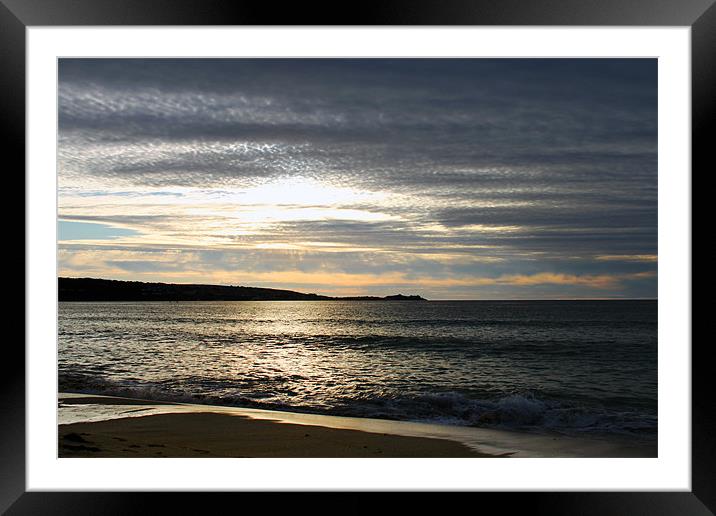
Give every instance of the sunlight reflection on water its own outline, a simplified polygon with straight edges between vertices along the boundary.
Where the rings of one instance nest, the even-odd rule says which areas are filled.
[[[656,425],[656,302],[539,302],[261,302],[111,303],[59,303],[59,361],[60,389],[135,396],[151,399],[207,403],[466,425],[544,428],[569,431],[629,432],[654,434]]]

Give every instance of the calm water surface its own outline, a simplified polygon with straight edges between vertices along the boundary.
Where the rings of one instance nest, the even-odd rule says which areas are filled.
[[[612,435],[643,440],[655,440],[657,425],[657,301],[490,301],[370,302],[361,301],[263,302],[195,302],[59,303],[59,390],[132,396],[154,399],[453,424],[573,434]]]

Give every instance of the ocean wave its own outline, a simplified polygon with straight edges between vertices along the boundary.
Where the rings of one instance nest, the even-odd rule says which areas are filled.
[[[421,422],[480,427],[535,431],[548,431],[569,434],[619,434],[625,436],[648,438],[657,434],[657,416],[631,410],[617,410],[541,398],[533,394],[511,394],[486,398],[474,398],[457,392],[440,392],[408,397],[396,396],[392,397],[368,398],[335,408],[332,412],[361,417],[375,417],[393,419],[407,419]]]
[[[609,347],[615,353],[626,354],[631,351],[627,345],[616,346],[616,341],[612,339],[596,339],[576,341],[571,340],[523,339],[512,338],[500,340],[484,338],[452,336],[404,336],[371,334],[355,336],[329,335],[314,335],[296,334],[270,338],[278,345],[289,343],[295,345],[337,347],[351,349],[382,349],[420,351],[444,351],[448,350],[476,352],[481,352],[499,355],[539,351],[540,355],[561,356],[570,356],[603,353],[602,348]],[[256,341],[266,342],[266,337],[257,335],[251,337]],[[633,351],[644,354],[644,350],[640,348]]]
[[[60,371],[59,391],[120,396],[159,401],[230,406],[360,417],[538,432],[553,432],[571,435],[589,434],[596,435],[615,435],[644,439],[655,439],[657,431],[657,416],[643,411],[616,409],[552,399],[532,393],[493,394],[479,397],[457,392],[430,392],[408,395],[386,392],[375,392],[322,400],[291,397],[290,403],[267,388],[238,390],[233,385],[223,389],[217,386],[207,392],[193,389],[189,386],[180,387],[170,383],[164,384],[127,380],[119,382],[96,374]]]

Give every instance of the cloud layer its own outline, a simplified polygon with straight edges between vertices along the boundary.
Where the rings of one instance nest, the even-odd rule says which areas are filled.
[[[204,59],[62,59],[59,72],[59,172],[61,220],[116,228],[111,238],[70,238],[60,241],[60,274],[171,281],[199,281],[276,286],[329,293],[395,293],[396,289],[438,298],[522,297],[655,297],[657,240],[657,60],[581,59]]]

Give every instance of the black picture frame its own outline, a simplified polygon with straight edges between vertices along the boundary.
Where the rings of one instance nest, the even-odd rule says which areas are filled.
[[[386,1],[356,4],[354,10],[338,3],[287,3],[278,7],[272,3],[221,2],[217,0],[0,0],[0,125],[5,136],[3,145],[6,158],[14,154],[17,171],[25,164],[25,29],[33,26],[136,25],[399,25],[676,26],[691,26],[692,120],[692,171],[698,168],[704,174],[715,169],[710,136],[716,123],[716,7],[713,0],[499,0]],[[692,488],[691,492],[482,493],[452,494],[451,504],[458,508],[461,498],[468,496],[467,507],[486,509],[490,505],[498,505],[501,512],[519,509],[552,515],[567,514],[714,514],[716,507],[716,422],[712,393],[716,391],[709,358],[709,339],[692,342]],[[160,501],[166,513],[179,508],[181,513],[201,506],[206,511],[209,493],[134,493],[25,492],[25,352],[18,339],[7,339],[0,366],[0,416],[0,511],[13,514],[129,514],[149,512],[149,501]],[[380,493],[343,493],[341,513],[365,513],[385,503]],[[297,505],[335,510],[320,493],[299,493],[289,499],[272,497],[271,511],[295,509]],[[261,493],[213,493],[211,497],[242,497],[241,504],[260,502]],[[401,513],[424,505],[424,493],[413,493],[408,500],[403,497]],[[25,269],[25,253],[10,260],[13,270]]]

